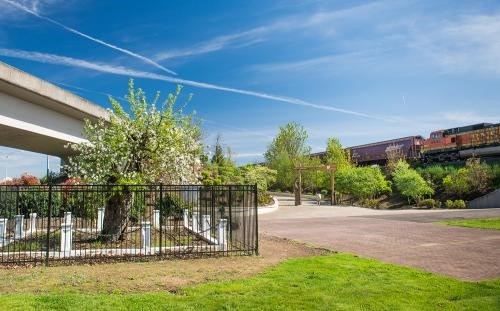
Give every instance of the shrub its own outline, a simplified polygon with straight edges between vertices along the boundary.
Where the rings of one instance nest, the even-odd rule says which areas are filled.
[[[450,172],[456,170],[453,166],[444,166],[437,164],[433,165],[423,168],[417,168],[417,172],[430,184],[433,189],[441,189],[442,185],[443,178],[447,176]]]
[[[429,199],[426,199],[419,201],[417,205],[421,207],[434,208],[439,207],[441,206],[440,202],[435,200],[431,198],[427,198]]]
[[[492,180],[492,187],[495,189],[500,188],[500,164],[493,164],[492,166],[491,164]]]
[[[386,193],[391,193],[391,183],[386,180],[379,167],[353,167],[355,168],[350,168],[339,170],[336,175],[336,189],[341,193],[350,195],[357,199],[365,199],[374,198]]]
[[[451,201],[453,200],[447,200],[445,203],[445,207],[449,209],[464,209],[466,208],[466,204],[465,201],[461,200],[457,200]]]
[[[469,158],[466,163],[467,177],[470,187],[470,191],[474,194],[482,194],[486,192],[490,189],[493,177],[492,170],[487,164],[480,162],[480,159],[476,158]]]
[[[369,208],[378,208],[380,204],[380,201],[377,199],[364,199],[360,202],[361,206]]]
[[[454,208],[459,209],[464,209],[466,208],[466,204],[465,201],[460,199],[461,200],[455,200],[453,203]]]
[[[433,195],[434,191],[422,177],[418,173],[416,170],[410,168],[408,163],[402,160],[398,162],[393,173],[393,178],[395,186],[403,197],[407,198],[410,205],[411,201],[417,202],[419,201],[424,197]]]
[[[466,168],[461,168],[455,171],[443,178],[443,184],[444,192],[448,195],[452,197],[462,197],[470,191],[470,187],[468,177],[468,173]]]

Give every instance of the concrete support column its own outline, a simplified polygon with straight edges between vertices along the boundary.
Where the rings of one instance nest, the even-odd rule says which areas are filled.
[[[202,234],[206,239],[210,239],[211,235],[210,228],[211,224],[209,223],[211,222],[210,215],[202,215]]]
[[[71,252],[72,249],[73,231],[72,217],[71,212],[65,212],[64,215],[63,222],[61,225],[60,249],[60,251],[63,257],[69,256]]]
[[[36,232],[37,214],[38,213],[31,213],[29,214],[30,218],[30,230],[29,228],[30,234],[34,234]]]
[[[185,228],[188,228],[189,226],[189,211],[188,209],[184,209],[183,212],[183,224]]]
[[[218,240],[219,250],[222,251],[226,251],[228,250],[227,239],[227,219],[220,219],[218,226]]]
[[[155,229],[159,229],[160,227],[160,210],[153,210],[153,226]]]
[[[151,223],[149,222],[142,222],[141,225],[141,235],[142,249],[144,253],[149,253],[151,250]]]
[[[15,228],[14,239],[17,240],[22,239],[24,236],[24,215],[16,215],[15,218]]]
[[[6,235],[7,223],[8,219],[4,218],[0,218],[0,246],[2,246],[6,243],[3,241],[5,241],[7,237]]]
[[[192,230],[197,233],[199,232],[199,224],[198,220],[199,214],[198,212],[193,212],[192,215]]]
[[[102,231],[103,227],[105,211],[105,208],[98,208],[97,221],[97,231],[100,232]]]

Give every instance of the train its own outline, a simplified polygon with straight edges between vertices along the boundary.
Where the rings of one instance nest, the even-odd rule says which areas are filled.
[[[437,130],[430,133],[429,138],[425,138],[419,135],[404,137],[350,147],[346,148],[352,162],[362,165],[379,164],[384,164],[387,160],[387,155],[391,150],[398,149],[401,154],[407,159],[425,163],[448,162],[453,162],[466,159],[473,156],[482,157],[500,157],[500,123],[481,123],[442,130]],[[310,156],[322,158],[326,156],[326,152],[317,152]]]

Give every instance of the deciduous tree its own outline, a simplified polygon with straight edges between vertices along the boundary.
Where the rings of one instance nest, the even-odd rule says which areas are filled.
[[[86,121],[84,131],[87,143],[68,145],[76,154],[70,158],[66,170],[71,177],[80,177],[86,182],[104,184],[118,184],[125,185],[143,183],[186,184],[198,182],[202,146],[200,142],[201,133],[199,124],[192,114],[186,115],[181,109],[176,111],[175,104],[181,94],[180,85],[175,92],[168,95],[164,103],[158,106],[160,95],[159,91],[150,105],[145,94],[140,88],[136,89],[131,79],[127,99],[129,103],[129,113],[114,98],[109,98],[113,109],[109,120],[100,120],[96,122]],[[133,195],[125,187],[108,197],[103,233],[114,240],[119,238],[126,229]]]

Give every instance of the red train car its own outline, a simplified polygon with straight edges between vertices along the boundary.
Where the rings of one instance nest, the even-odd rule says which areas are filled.
[[[428,163],[433,162],[454,161],[474,156],[496,156],[500,155],[500,124],[481,123],[467,126],[435,131],[431,133],[429,139],[424,140],[421,150],[422,160]]]
[[[394,148],[402,150],[401,151],[407,159],[416,159],[420,158],[420,150],[423,140],[423,136],[411,136],[367,144],[346,148],[349,152],[352,162],[360,164],[384,164],[387,160],[387,152]]]

